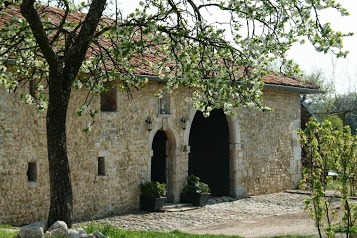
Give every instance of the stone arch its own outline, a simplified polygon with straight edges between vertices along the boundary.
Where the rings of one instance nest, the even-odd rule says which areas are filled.
[[[179,135],[174,125],[169,117],[165,116],[166,117],[160,117],[156,118],[153,122],[153,129],[150,131],[149,136],[148,145],[151,151],[150,155],[153,156],[152,144],[155,136],[157,132],[161,130],[165,132],[168,141],[167,156],[166,165],[167,163],[167,183],[166,183],[168,194],[167,194],[169,202],[177,202],[179,199],[179,195],[180,193],[178,183],[178,173],[179,167],[177,162],[179,159],[179,152],[180,154],[179,145]],[[148,168],[150,168],[149,179],[151,176],[151,160],[150,158]]]
[[[238,167],[239,162],[243,160],[243,156],[240,131],[240,127],[236,109],[233,109],[234,115],[226,115],[227,125],[228,123],[229,137],[229,174],[230,184],[229,195],[237,198],[241,197],[245,197],[247,194],[247,189],[242,186],[241,179],[241,174],[238,172],[243,169]],[[193,106],[190,110],[186,124],[186,129],[184,132],[184,138],[183,145],[187,147],[187,152],[190,153],[189,141],[190,133],[192,125],[195,115],[197,111]],[[186,174],[188,174],[188,165],[186,169]]]

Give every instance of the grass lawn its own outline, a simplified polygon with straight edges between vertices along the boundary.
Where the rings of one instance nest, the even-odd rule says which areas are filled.
[[[239,236],[210,235],[200,235],[183,233],[178,231],[168,232],[163,232],[141,231],[130,231],[117,228],[110,226],[102,226],[90,225],[85,229],[87,233],[91,233],[96,230],[100,231],[105,235],[111,238],[243,238]],[[0,238],[16,238],[16,232],[11,230],[12,227],[7,225],[0,225]],[[269,238],[310,238],[312,237],[306,236],[275,236]]]
[[[12,227],[9,225],[0,224],[0,238],[16,238],[16,234],[18,234],[14,231],[12,231]]]
[[[340,181],[336,180],[331,180],[327,185],[327,190],[337,190],[338,187],[341,186],[342,183]]]
[[[97,230],[103,233],[104,235],[115,238],[215,238],[222,237],[239,238],[243,238],[239,236],[207,235],[196,235],[184,233],[178,231],[168,232],[164,232],[142,231],[132,231],[124,230],[112,227],[113,226],[102,226],[90,225],[85,229],[87,233],[91,233]]]
[[[215,235],[205,235],[191,234],[183,233],[179,231],[167,232],[163,232],[141,231],[129,231],[115,228],[111,226],[102,226],[90,225],[85,229],[87,233],[91,233],[96,230],[100,231],[105,235],[111,238],[243,238],[240,236],[235,236]],[[312,238],[309,236],[276,236],[273,238]]]

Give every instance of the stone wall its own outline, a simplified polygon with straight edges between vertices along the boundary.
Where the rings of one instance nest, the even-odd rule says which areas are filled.
[[[21,87],[14,95],[10,95],[0,88],[0,186],[0,223],[8,223],[17,225],[30,222],[40,218],[45,218],[48,212],[49,188],[47,162],[46,138],[45,129],[45,113],[37,113],[32,105],[25,105],[19,100],[20,94],[23,89]],[[35,166],[38,174],[36,182],[27,181],[27,173],[28,163],[36,162]]]
[[[294,187],[298,182],[300,178],[300,171],[301,167],[300,160],[300,151],[296,134],[297,129],[300,128],[300,108],[299,95],[288,91],[284,92],[276,90],[265,91],[264,103],[273,110],[270,112],[261,112],[255,109],[243,110],[238,110],[238,119],[240,124],[241,138],[241,149],[242,157],[239,161],[238,168],[241,184],[243,187],[247,188],[248,193],[253,195],[265,193],[279,192],[285,189]]]
[[[189,147],[188,142],[190,127],[195,111],[186,99],[190,92],[182,88],[175,91],[170,96],[170,115],[158,115],[160,101],[153,95],[160,87],[159,83],[151,82],[142,89],[132,91],[133,99],[129,100],[126,94],[118,91],[117,99],[118,105],[116,112],[99,112],[91,132],[87,135],[81,131],[89,121],[86,117],[77,118],[76,111],[86,96],[85,92],[73,91],[67,124],[68,148],[74,195],[74,214],[76,220],[87,220],[137,209],[139,208],[139,185],[142,180],[149,180],[151,172],[152,141],[157,131],[161,129],[165,131],[169,144],[168,154],[169,172],[168,184],[170,201],[179,202],[179,195],[187,176]],[[300,174],[300,153],[296,139],[296,130],[300,125],[300,113],[299,94],[295,92],[287,92],[275,90],[265,91],[265,103],[273,109],[265,114],[254,109],[238,108],[236,116],[227,116],[230,133],[230,177],[231,195],[236,197],[281,191],[295,186]],[[0,223],[19,225],[46,218],[49,205],[49,194],[45,123],[45,113],[37,113],[31,105],[25,105],[17,99],[24,88],[19,90],[15,95],[8,95],[0,88]],[[27,172],[29,163],[35,164],[37,171],[36,181],[28,182]],[[105,158],[105,175],[98,175],[98,157]],[[100,96],[93,98],[92,107],[100,108]],[[153,129],[149,132],[145,120],[151,116]],[[181,117],[188,117],[186,130],[182,129]]]

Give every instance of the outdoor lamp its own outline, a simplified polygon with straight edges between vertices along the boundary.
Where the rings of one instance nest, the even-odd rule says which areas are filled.
[[[182,125],[182,129],[185,130],[186,128],[186,123],[188,119],[187,117],[182,117],[181,120]]]

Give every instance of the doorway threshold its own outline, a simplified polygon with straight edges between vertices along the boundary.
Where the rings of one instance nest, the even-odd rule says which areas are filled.
[[[170,203],[165,203],[162,209],[160,210],[163,212],[180,212],[192,210],[198,209],[201,207],[194,206],[190,203],[180,203],[176,204]]]

